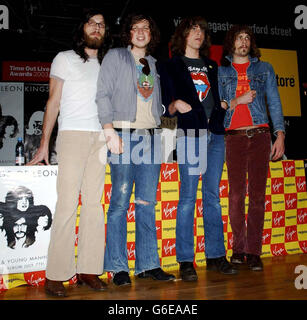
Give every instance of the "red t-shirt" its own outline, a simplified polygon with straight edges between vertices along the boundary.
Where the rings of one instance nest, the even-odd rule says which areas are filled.
[[[237,129],[241,127],[253,126],[252,117],[249,108],[247,104],[240,104],[236,106],[233,116],[231,120],[230,126],[227,130],[232,130]],[[247,69],[250,63],[249,62],[242,64],[237,64],[233,63],[233,66],[236,70],[238,75],[238,79],[236,91],[236,97],[240,96],[246,92],[251,90],[249,84],[250,81],[247,76]],[[266,123],[259,126],[268,126]]]

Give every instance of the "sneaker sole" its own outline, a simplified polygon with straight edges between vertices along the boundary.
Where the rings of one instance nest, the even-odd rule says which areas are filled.
[[[122,284],[118,284],[113,281],[113,285],[114,284],[119,287],[130,286],[131,284],[131,282],[126,282]]]
[[[174,278],[166,279],[159,279],[155,277],[149,275],[145,275],[139,276],[138,274],[138,278],[141,279],[152,279],[158,281],[166,281],[164,282],[169,281],[173,281],[175,280],[175,276]]]
[[[234,268],[232,272],[224,272],[215,267],[210,267],[208,268],[207,266],[206,270],[209,271],[213,271],[218,272],[222,274],[229,275],[235,275],[239,273],[239,271],[235,269]]]
[[[255,272],[263,271],[263,267],[250,267],[249,265],[249,269],[252,271],[257,271]]]
[[[236,264],[241,265],[245,264],[245,261],[244,261],[237,259],[232,259],[229,261],[233,264]]]
[[[54,297],[58,297],[63,298],[68,296],[66,292],[66,291],[62,293],[56,293],[50,290],[45,288],[45,293],[50,296]]]
[[[189,276],[187,277],[181,277],[182,281],[189,282],[194,282],[198,280],[198,276]]]

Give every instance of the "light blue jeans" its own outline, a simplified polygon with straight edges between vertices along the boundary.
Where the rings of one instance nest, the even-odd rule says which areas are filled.
[[[206,258],[216,258],[225,256],[225,252],[223,226],[219,194],[219,185],[223,169],[225,148],[224,147],[224,135],[216,135],[208,131],[207,135],[207,167],[205,173],[202,172],[202,187],[203,213],[205,240],[205,252]],[[177,157],[179,165],[180,181],[181,181],[180,194],[177,211],[176,230],[176,257],[178,262],[182,262],[186,261],[193,262],[194,258],[194,215],[199,179],[199,175],[190,174],[191,168],[195,168],[198,164],[192,164],[184,161],[191,152],[188,147],[182,149],[182,145],[191,145],[191,142],[187,144],[187,140],[192,138],[184,136],[177,139]],[[206,143],[203,138],[193,138],[195,141],[195,148]],[[206,157],[201,150],[198,158]]]
[[[135,188],[135,275],[145,271],[160,267],[160,262],[158,252],[155,213],[156,195],[159,178],[161,162],[161,144],[160,135],[156,134],[154,136],[146,135],[139,135],[135,133],[119,133],[123,140],[124,144],[124,153],[120,155],[109,154],[111,174],[112,190],[109,209],[107,213],[107,231],[104,270],[116,273],[122,271],[129,272],[127,248],[127,213],[134,182]]]

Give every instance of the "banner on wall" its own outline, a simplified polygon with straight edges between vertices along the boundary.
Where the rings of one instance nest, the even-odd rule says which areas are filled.
[[[50,228],[52,223],[56,200],[56,188],[57,166],[32,166],[28,167],[0,167],[0,174],[0,274],[24,273],[34,271],[45,270],[46,265],[50,234]]]
[[[9,81],[32,82],[49,82],[49,76],[51,64],[50,62],[28,61],[4,61],[2,65],[2,81]]]
[[[18,83],[2,82],[0,85],[0,165],[4,166],[15,165],[15,148],[17,141],[18,136],[23,138],[24,124],[24,83]]]
[[[298,64],[297,59],[297,52],[293,50],[260,49],[261,51],[261,58],[263,61],[267,61],[271,63],[275,71],[277,84],[282,104],[283,111],[285,116],[301,116],[301,108],[299,86]]]
[[[56,199],[56,184],[57,166],[34,166],[21,168],[9,167],[0,168],[0,281],[0,292],[21,285],[28,284],[36,286],[44,284],[46,256],[49,239],[49,210],[53,216]],[[293,254],[307,253],[307,194],[304,161],[285,161],[271,162],[267,182],[265,204],[265,216],[262,243],[262,256],[266,257]],[[156,198],[156,225],[158,250],[162,268],[169,271],[178,269],[176,258],[176,219],[179,196],[180,178],[177,163],[162,163]],[[202,194],[200,181],[197,192],[197,197],[194,215],[194,229],[195,265],[199,267],[206,265],[205,256]],[[227,258],[231,256],[233,239],[228,213],[228,196],[229,188],[226,164],[224,166],[219,188],[220,195],[225,246]],[[135,216],[134,193],[132,194],[127,215],[127,251],[129,267],[133,273],[135,262]],[[106,222],[112,187],[111,182],[110,169],[107,165],[102,203]],[[30,189],[25,194],[30,195],[29,206],[33,213],[27,212],[27,196],[19,197],[17,202],[11,190],[18,189],[14,194],[20,194],[21,186]],[[12,213],[11,222],[11,228],[7,227],[8,205],[14,205],[17,209],[9,209]],[[32,223],[24,217],[24,212],[30,213],[27,218],[32,216]],[[248,203],[248,191],[245,208],[247,215]],[[76,236],[78,233],[78,218],[77,220]],[[74,278],[68,283],[74,283]],[[35,237],[33,242],[33,229]],[[105,273],[103,277],[109,276]],[[32,228],[28,229],[29,224]]]

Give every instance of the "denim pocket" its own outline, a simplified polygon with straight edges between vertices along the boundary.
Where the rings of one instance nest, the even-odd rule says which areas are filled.
[[[253,90],[262,89],[266,86],[265,85],[268,75],[267,73],[262,73],[260,74],[256,74],[252,76],[251,80],[251,89]]]

